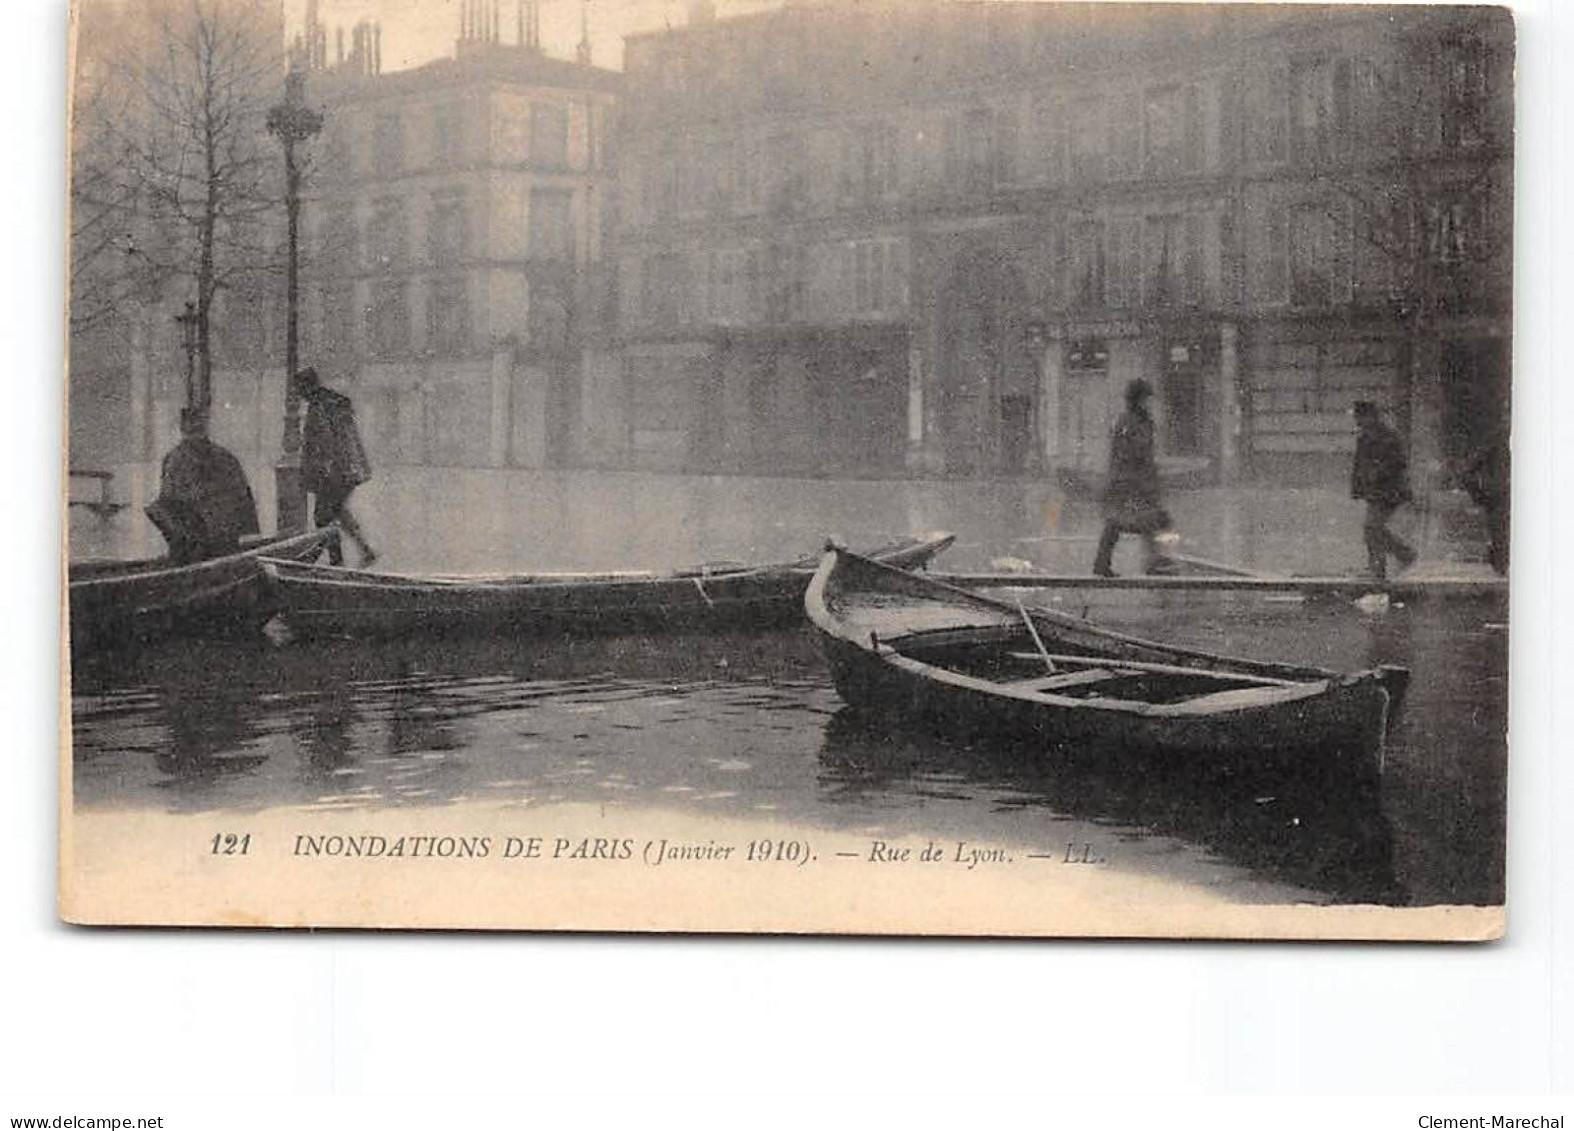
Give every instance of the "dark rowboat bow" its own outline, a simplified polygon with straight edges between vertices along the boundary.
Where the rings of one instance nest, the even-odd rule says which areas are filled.
[[[165,558],[130,561],[92,561],[72,564],[68,569],[71,649],[75,652],[113,647],[172,633],[208,633],[253,630],[270,615],[260,562],[264,557],[276,560],[306,560],[317,556],[336,531],[333,527],[285,536],[247,539],[238,553],[179,566]]]
[[[1053,610],[1030,609],[887,566],[833,546],[824,556],[804,599],[807,614],[821,641],[839,694],[854,708],[953,732],[1007,734],[1067,750],[1100,746],[1236,760],[1337,750],[1350,753],[1367,769],[1381,766],[1388,719],[1409,676],[1404,669],[1390,667],[1343,674],[1314,667],[1236,659],[1127,636]]]

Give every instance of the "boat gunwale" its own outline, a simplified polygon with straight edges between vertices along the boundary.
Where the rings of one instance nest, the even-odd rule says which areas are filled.
[[[131,560],[124,562],[97,559],[68,565],[67,576],[69,592],[80,594],[145,583],[151,580],[176,581],[199,578],[209,574],[218,574],[238,567],[255,566],[270,560],[287,561],[292,559],[272,557],[282,551],[302,551],[322,546],[334,532],[331,528],[322,528],[277,538],[266,539],[234,553],[179,565],[172,564],[168,558]],[[93,571],[86,576],[70,577],[71,568]]]
[[[806,557],[782,563],[734,566],[707,573],[703,567],[689,566],[670,571],[621,571],[555,572],[507,575],[406,575],[371,572],[355,568],[301,562],[267,556],[259,561],[270,582],[283,588],[306,591],[318,588],[345,591],[367,590],[383,594],[414,593],[437,595],[445,592],[470,590],[488,595],[518,591],[675,585],[685,588],[710,582],[807,577],[818,568],[818,558]],[[954,542],[955,536],[948,532],[893,541],[872,551],[871,558],[918,555],[925,560],[932,559]]]
[[[1309,678],[1292,681],[1285,696],[1269,702],[1206,712],[1172,710],[1187,703],[1155,704],[1137,700],[1091,699],[1034,691],[948,669],[904,654],[887,640],[910,640],[926,631],[966,632],[966,626],[901,633],[865,641],[833,612],[825,591],[845,558],[860,568],[877,567],[893,580],[909,579],[964,599],[960,604],[972,604],[999,613],[1020,611],[1009,605],[932,578],[920,579],[833,545],[826,552],[805,595],[805,609],[811,623],[822,632],[869,657],[917,679],[930,680],[947,687],[1033,705],[1061,709],[1107,711],[1134,718],[1166,720],[1219,720],[1249,718],[1253,713],[1324,698],[1333,704],[1349,692],[1368,684],[1388,698],[1380,668],[1344,673],[1243,660],[1247,667],[1305,671]],[[1113,632],[1067,614],[1035,608],[1019,610],[1074,628],[1087,629],[1116,641],[1211,661],[1221,667],[1234,663],[1230,657],[1182,649]],[[1256,679],[1258,675],[1246,669],[1228,672],[1235,679]],[[983,633],[1005,630],[1006,625],[984,625],[972,630]],[[1188,669],[1176,664],[1177,671],[1206,676],[1210,668]],[[1119,667],[1122,660],[1097,658]]]

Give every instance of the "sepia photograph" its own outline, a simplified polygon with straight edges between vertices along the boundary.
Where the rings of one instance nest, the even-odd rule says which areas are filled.
[[[1506,932],[1517,28],[1509,8],[1445,5],[1071,3],[985,0],[75,0],[69,75],[59,915],[78,924],[780,934],[1489,941]]]

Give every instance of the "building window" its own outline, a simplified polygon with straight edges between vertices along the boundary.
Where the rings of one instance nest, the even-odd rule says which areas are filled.
[[[327,209],[327,215],[320,231],[320,260],[327,271],[337,274],[352,269],[359,260],[359,250],[353,205],[346,202],[332,205]]]
[[[1297,62],[1290,70],[1291,126],[1295,158],[1302,163],[1317,164],[1332,160],[1344,146],[1352,128],[1351,80],[1349,63],[1345,60],[1314,59]]]
[[[680,172],[675,156],[666,155],[653,161],[649,168],[647,189],[651,202],[650,214],[656,219],[667,220],[676,215],[680,193]]]
[[[736,323],[743,318],[747,300],[746,262],[742,250],[724,250],[710,253],[707,266],[705,320],[715,323]]]
[[[462,160],[464,149],[464,119],[460,106],[452,103],[443,103],[433,107],[433,165],[439,168],[451,168]]]
[[[840,151],[837,169],[837,186],[838,196],[845,201],[860,195],[863,176],[861,148],[861,130],[851,130],[840,135]]]
[[[395,199],[383,199],[374,203],[366,241],[370,267],[374,270],[392,270],[405,265],[408,249],[408,230],[403,202]]]
[[[1171,176],[1200,171],[1205,164],[1206,142],[1202,111],[1201,90],[1195,86],[1171,86],[1150,91],[1146,97],[1143,114],[1146,143],[1144,164],[1148,175]]]
[[[1487,54],[1483,43],[1474,36],[1449,39],[1443,44],[1444,96],[1442,128],[1444,144],[1455,147],[1476,146],[1484,141],[1488,90],[1487,73]]]
[[[1281,64],[1272,66],[1260,75],[1256,91],[1256,112],[1254,116],[1253,133],[1255,140],[1255,155],[1260,162],[1268,164],[1282,164],[1288,157],[1290,70]]]
[[[1143,287],[1145,303],[1153,307],[1166,307],[1184,304],[1187,300],[1186,287],[1186,259],[1184,218],[1180,214],[1149,216],[1145,222]]]
[[[1073,178],[1084,182],[1102,180],[1105,174],[1105,155],[1106,139],[1103,116],[1099,103],[1088,102],[1079,104],[1073,108],[1070,124],[1070,161]]]
[[[1263,300],[1268,303],[1286,303],[1289,299],[1289,229],[1290,225],[1288,211],[1284,206],[1275,204],[1268,206],[1264,231],[1263,281]]]
[[[1184,229],[1185,243],[1185,255],[1182,269],[1185,287],[1185,300],[1189,305],[1198,306],[1206,304],[1210,300],[1212,289],[1209,285],[1205,267],[1207,258],[1204,234],[1208,227],[1202,214],[1193,212],[1186,217]]]
[[[1068,117],[1063,103],[1044,97],[1034,103],[1033,114],[1036,124],[1037,145],[1041,155],[1029,174],[1034,180],[1062,184],[1068,175],[1069,153]]]
[[[367,338],[372,354],[381,359],[395,359],[408,354],[410,339],[410,326],[407,282],[402,279],[379,280],[372,286],[372,301],[368,311]]]
[[[1141,289],[1140,256],[1141,246],[1141,220],[1136,218],[1113,219],[1108,228],[1109,247],[1107,259],[1107,301],[1111,307],[1131,307],[1139,304]]]
[[[1098,221],[1084,221],[1071,224],[1068,235],[1068,294],[1073,305],[1087,307],[1103,305],[1105,300],[1104,285],[1104,224]]]
[[[731,211],[736,197],[737,166],[736,157],[738,147],[731,142],[707,147],[703,152],[702,170],[709,176],[709,184],[704,187],[703,199],[712,215],[726,215]]]
[[[572,205],[572,189],[531,189],[529,201],[529,256],[533,261],[563,263],[573,262],[575,244]]]
[[[804,320],[807,316],[807,258],[802,244],[787,245],[777,244],[767,250],[764,267],[766,278],[766,318],[776,322],[792,322]]]
[[[887,123],[871,123],[862,125],[842,136],[838,181],[839,194],[843,199],[873,202],[889,195],[896,190],[896,141],[894,129]]]
[[[468,352],[471,342],[470,305],[465,277],[435,278],[431,285],[428,313],[429,317],[429,343],[431,351],[438,356],[454,357],[463,355]]]
[[[993,180],[996,185],[1009,185],[1017,183],[1019,178],[1020,158],[1020,117],[1018,107],[1011,105],[998,108],[994,114],[993,161]]]
[[[571,318],[569,296],[563,288],[536,281],[530,289],[527,323],[527,331],[531,350],[542,353],[562,354],[570,348]]]
[[[1290,246],[1290,302],[1295,306],[1318,307],[1328,305],[1332,298],[1334,236],[1331,218],[1320,205],[1296,207],[1291,218]]]
[[[780,214],[791,214],[805,207],[808,188],[805,149],[802,137],[795,135],[782,135],[773,139],[770,149],[775,155],[776,163],[772,180],[770,209]]]
[[[353,357],[355,350],[355,329],[357,321],[353,284],[348,282],[334,282],[322,288],[320,299],[320,322],[319,347],[329,359],[343,362]]]
[[[537,167],[550,168],[565,168],[568,164],[568,113],[566,107],[551,103],[536,103],[531,106],[531,160]]]
[[[764,193],[763,181],[764,171],[760,144],[756,139],[742,142],[737,148],[736,155],[738,166],[737,179],[740,204],[745,210],[754,211],[763,205]]]
[[[1479,197],[1469,196],[1432,206],[1431,249],[1434,259],[1443,265],[1455,265],[1468,262],[1475,253],[1476,246],[1482,235],[1483,202]]]
[[[842,297],[854,313],[865,315],[873,315],[897,312],[905,306],[905,287],[899,246],[887,241],[857,241],[846,246],[844,263],[849,283]]]
[[[997,135],[994,115],[988,109],[977,109],[948,119],[945,138],[945,169],[947,185],[954,191],[969,193],[986,191],[990,188],[994,171]]]
[[[673,254],[663,254],[650,257],[645,262],[642,279],[641,310],[646,323],[658,326],[673,326],[682,321],[687,313],[686,291],[688,282],[686,264],[681,256]]]
[[[765,283],[764,256],[762,249],[756,247],[748,249],[745,260],[746,315],[748,321],[755,322],[760,319],[764,311],[764,287]]]
[[[328,129],[323,145],[322,170],[326,179],[330,181],[339,181],[351,179],[354,175],[352,146],[346,128]]]
[[[1124,178],[1141,172],[1141,154],[1143,127],[1142,117],[1143,109],[1141,101],[1133,95],[1123,93],[1113,96],[1107,118],[1107,174]]]
[[[469,213],[467,193],[462,189],[450,189],[434,195],[429,226],[429,251],[431,260],[435,265],[450,266],[463,262],[468,258],[469,244]]]
[[[396,110],[378,115],[374,123],[373,146],[373,166],[378,175],[389,176],[401,173],[405,166],[403,121]]]

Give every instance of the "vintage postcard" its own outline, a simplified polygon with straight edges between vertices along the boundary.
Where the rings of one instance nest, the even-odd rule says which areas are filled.
[[[61,752],[60,915],[81,924],[1038,936],[1485,940],[1504,933],[1516,25],[1508,8],[829,0],[81,0],[72,12],[66,721]]]

